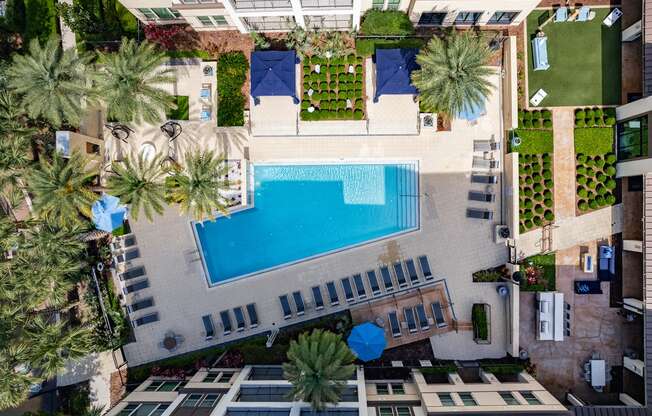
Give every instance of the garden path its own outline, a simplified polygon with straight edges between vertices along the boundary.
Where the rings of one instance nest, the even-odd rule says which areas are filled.
[[[574,217],[576,212],[575,205],[575,163],[574,140],[574,113],[572,108],[561,108],[552,108],[554,152],[553,155],[554,177],[554,199],[555,205],[554,209],[556,220],[561,220]]]

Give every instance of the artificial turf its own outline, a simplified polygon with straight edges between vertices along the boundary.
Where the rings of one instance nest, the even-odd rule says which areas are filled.
[[[529,99],[538,89],[542,88],[549,94],[540,105],[546,107],[557,106],[610,105],[620,104],[621,78],[621,19],[610,28],[601,23],[611,10],[607,8],[594,8],[595,18],[588,22],[569,22],[559,23],[551,22],[544,26],[542,30],[548,38],[547,52],[550,68],[543,71],[533,71],[531,40],[535,35],[539,22],[545,21],[545,14],[552,11],[535,10],[527,18],[528,80]]]

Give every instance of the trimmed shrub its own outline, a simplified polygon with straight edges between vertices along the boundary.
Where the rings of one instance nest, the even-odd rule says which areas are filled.
[[[533,116],[532,118],[532,113],[528,111],[525,111],[524,114],[523,120],[532,120]]]
[[[544,201],[544,205],[549,208],[551,208],[553,207],[553,203],[552,199],[545,199]]]
[[[576,167],[576,172],[579,178],[580,175],[585,175],[587,170],[586,169],[585,167],[580,165]]]
[[[605,124],[608,126],[614,126],[616,124],[616,120],[615,117],[607,117],[605,120]]]
[[[591,189],[595,189],[597,185],[595,181],[590,181],[586,183],[587,187]]]
[[[610,153],[606,155],[605,158],[606,163],[610,164],[614,164],[615,163],[617,159],[615,155],[612,153]]]
[[[589,108],[588,107],[585,111],[585,118],[589,119],[594,117],[594,113],[593,109]]]
[[[610,176],[614,176],[616,174],[616,170],[613,166],[609,166],[605,168],[605,173]]]
[[[533,205],[533,204],[532,200],[529,200],[529,199],[525,201],[525,208],[527,209],[531,209]]]
[[[583,164],[588,167],[593,167],[595,164],[594,160],[590,158],[587,158],[586,162]],[[588,168],[587,171],[588,173]]]
[[[587,127],[584,119],[577,119],[575,122],[575,126],[579,128]]]
[[[545,153],[541,155],[541,157],[542,161],[547,163],[552,161],[550,153]]]
[[[532,122],[532,128],[541,128],[543,124],[541,119],[533,119]]]
[[[552,199],[553,195],[551,190],[546,189],[543,194],[545,199]]]
[[[539,193],[543,191],[543,185],[539,184],[541,183],[537,183],[535,184],[534,184],[533,188],[535,192]]]
[[[597,118],[601,118],[603,117],[603,113],[602,109],[598,108],[596,108],[592,111],[594,111],[594,117]]]
[[[546,128],[551,129],[553,126],[552,121],[547,119],[543,121],[543,127]]]
[[[583,154],[579,153],[581,154],[577,154],[576,159],[578,162],[582,164],[586,162],[587,158],[587,156]]]
[[[546,188],[551,189],[553,188],[554,184],[553,180],[545,180],[545,184]]]
[[[541,226],[543,223],[543,219],[542,221],[541,217],[538,216],[533,218],[533,222],[535,226]]]
[[[535,183],[538,183],[542,181],[543,179],[542,175],[537,173],[536,173],[534,174],[533,174],[532,178]]]
[[[580,200],[578,203],[578,207],[581,211],[585,211],[589,209],[589,206],[587,202],[583,200]]]
[[[544,169],[543,171],[543,175],[542,175],[544,179],[551,179],[552,177],[552,171],[548,170],[549,169]]]
[[[526,128],[532,128],[533,126],[532,120],[530,119],[527,119],[523,120],[523,126]]]
[[[599,195],[595,198],[595,202],[599,205],[597,206],[604,206],[605,204],[605,199],[603,195]]]
[[[613,179],[608,179],[605,183],[605,185],[606,189],[611,190],[615,189],[616,187],[616,181]]]
[[[534,193],[532,189],[530,188],[526,188],[523,190],[523,194],[528,197],[532,197]]]
[[[544,197],[542,193],[536,193],[535,195],[534,193],[533,199],[539,202],[542,202],[544,199]]]
[[[608,205],[612,205],[616,203],[616,197],[612,194],[610,194],[605,196],[605,203]]]
[[[539,214],[543,214],[544,210],[544,208],[543,206],[538,204],[539,205],[536,205],[534,209],[535,213]]]
[[[552,115],[550,110],[545,109],[547,110],[541,110],[541,117],[545,120],[551,120]]]
[[[546,210],[544,214],[544,216],[545,220],[549,221],[553,221],[554,219],[554,215],[552,211],[550,210]]]
[[[525,179],[525,183],[528,185],[532,185],[533,181],[532,177],[528,176]]]
[[[594,118],[586,118],[585,121],[586,126],[589,127],[593,127],[596,123]]]
[[[601,159],[597,159],[595,162],[595,165],[600,168],[602,168],[605,164],[605,160]]]
[[[527,220],[524,222],[526,229],[529,229],[533,227],[533,224],[531,220]]]
[[[533,212],[530,210],[526,210],[524,214],[524,218],[527,220],[529,220],[533,218]]]
[[[582,198],[584,198],[588,197],[588,192],[584,187],[580,187],[577,192],[577,195]]]
[[[580,109],[579,109],[575,111],[575,119],[577,120],[581,120],[585,119],[586,116],[584,110]]]
[[[597,200],[590,200],[588,204],[589,208],[591,209],[595,209],[599,208],[599,204],[595,201]]]

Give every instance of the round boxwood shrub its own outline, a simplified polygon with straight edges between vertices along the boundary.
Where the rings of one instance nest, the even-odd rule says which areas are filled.
[[[544,169],[543,171],[543,175],[542,175],[544,179],[551,179],[552,177],[552,171],[547,169]]]
[[[356,65],[355,70],[356,74],[362,74],[363,70],[363,69],[362,65]]]
[[[610,194],[605,196],[605,201],[606,205],[612,205],[616,203],[616,198],[614,195]]]
[[[551,129],[553,126],[552,121],[547,119],[543,121],[543,127],[547,129]]]
[[[532,110],[531,112],[531,116],[533,120],[542,118],[541,117],[541,112],[538,110]]]
[[[550,120],[552,115],[550,110],[549,110],[546,109],[541,111],[541,118],[542,118],[546,120]]]
[[[589,206],[587,202],[583,200],[580,200],[578,203],[578,207],[581,211],[585,211],[589,209]]]
[[[594,108],[596,109],[593,109],[594,115],[595,118],[599,118],[603,117],[603,113],[602,109],[598,108]]]
[[[603,159],[597,159],[595,162],[596,167],[602,168],[605,164],[605,160]]]
[[[305,110],[310,107],[311,104],[310,101],[306,100],[303,100],[301,104],[301,109],[304,110]]]
[[[536,173],[532,175],[532,178],[535,183],[538,183],[542,181],[543,179],[542,175],[538,173]]]
[[[546,189],[543,194],[545,199],[552,199],[552,197],[553,195],[551,190]]]
[[[554,219],[554,215],[552,211],[550,210],[546,210],[544,214],[544,216],[545,220],[549,221],[553,221]]]
[[[579,174],[576,178],[576,182],[579,184],[583,185],[587,183],[587,177],[580,175]]]
[[[580,165],[576,168],[576,172],[578,176],[581,175],[585,175],[587,170],[586,169],[585,167]]]
[[[326,82],[321,82],[319,85],[320,90],[328,90],[329,88],[328,83]]]
[[[586,185],[591,189],[595,189],[597,185],[598,184],[594,181],[588,181]]]
[[[532,120],[530,119],[524,119],[523,122],[523,126],[526,128],[532,128]]]
[[[545,182],[544,183],[546,188],[551,189],[553,188],[554,184],[553,180],[551,179],[549,180],[545,180]]]
[[[588,192],[584,187],[580,187],[579,189],[578,187],[577,195],[582,198],[586,198],[588,196]]]
[[[613,179],[607,179],[609,180],[605,181],[605,185],[606,189],[611,190],[615,189],[616,187],[616,181]]]
[[[614,176],[616,174],[616,170],[613,166],[609,166],[605,168],[605,173],[610,176]]]
[[[532,120],[532,113],[528,111],[524,111],[523,120]]]
[[[615,155],[612,153],[610,153],[605,156],[606,163],[610,164],[614,164],[615,163],[617,159]]]
[[[544,205],[549,208],[551,208],[553,205],[553,200],[551,199],[545,199],[544,201]]]
[[[360,109],[356,109],[353,115],[355,120],[362,120],[364,117],[364,112]]]
[[[531,164],[533,172],[539,172],[541,169],[541,165],[537,162],[536,161]]]
[[[584,119],[576,119],[575,124],[576,127],[581,128],[586,127],[586,124]]]
[[[531,210],[527,209],[524,214],[524,217],[526,220],[534,218],[533,217],[533,212]]]
[[[595,114],[592,108],[589,108],[585,109],[585,118],[593,118]]]
[[[531,209],[533,206],[533,201],[529,199],[525,201],[525,208],[527,209]]]
[[[594,160],[590,158],[587,158],[586,162],[585,163],[584,162],[585,166],[589,167],[593,167],[595,164]]]
[[[543,223],[543,219],[542,221],[541,217],[538,216],[533,218],[533,222],[535,226],[541,226]]]
[[[520,223],[519,226],[519,231],[521,234],[525,232],[526,232],[526,228],[524,224],[525,223]]]
[[[616,121],[615,117],[606,117],[605,122],[605,123],[607,126],[611,126],[615,125]]]
[[[535,193],[533,197],[533,199],[539,202],[542,202],[544,199],[544,197],[542,193]]]
[[[517,113],[518,120],[523,120],[524,118],[525,111],[523,109],[519,109]]]
[[[532,173],[532,169],[530,165],[524,165],[523,168],[524,172],[529,175]]]
[[[525,224],[525,228],[528,229],[532,228],[533,226],[533,224],[531,220],[527,220],[523,223]]]
[[[527,185],[531,185],[533,182],[533,181],[532,177],[528,176],[525,178],[525,182]]]
[[[584,110],[580,109],[579,109],[575,111],[575,116],[576,120],[579,119],[583,120],[586,116]]]
[[[532,128],[541,128],[543,124],[541,119],[533,119],[532,122]]]
[[[576,158],[577,162],[582,163],[582,164],[586,162],[587,158],[587,156],[583,154],[579,153],[576,156]]]
[[[543,190],[543,185],[542,185],[539,183],[535,183],[533,187],[534,191],[538,193],[542,192]]]
[[[551,157],[550,153],[545,153],[541,155],[541,158],[543,162],[549,162],[551,161]]]
[[[604,206],[605,204],[605,199],[603,195],[598,195],[597,197],[596,195],[595,201],[598,205],[599,206]]]
[[[596,123],[594,118],[586,118],[585,121],[585,123],[587,127],[591,127],[595,125]]]
[[[602,185],[598,185],[596,189],[596,192],[600,195],[604,195],[608,193],[608,189],[604,186]]]
[[[597,181],[602,183],[606,181],[607,180],[607,176],[606,175],[602,173],[598,173],[596,177]]]
[[[590,209],[595,209],[599,208],[599,204],[594,200],[593,199],[589,201],[588,205]]]
[[[525,188],[523,192],[524,195],[528,197],[532,197],[534,193],[532,189],[530,188]]]
[[[538,204],[537,204],[534,209],[535,213],[539,214],[543,214],[544,210],[544,207],[542,205]]]

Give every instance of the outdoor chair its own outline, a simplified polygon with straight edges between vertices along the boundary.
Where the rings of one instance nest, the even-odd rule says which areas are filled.
[[[595,12],[591,10],[592,9],[588,6],[583,6],[579,9],[578,14],[576,20],[578,22],[583,22],[593,20],[595,17]]]
[[[239,333],[240,332],[244,330],[246,325],[243,312],[242,307],[239,306],[233,309],[233,311],[236,322],[236,329]]]
[[[394,262],[393,266],[399,287],[400,288],[404,288],[408,286],[408,283],[402,265],[403,264],[399,261],[395,263]]]
[[[601,281],[612,281],[615,276],[615,250],[610,246],[600,246],[598,252],[599,250],[598,279]]]
[[[315,311],[319,311],[323,309],[324,309],[324,302],[320,286],[315,286],[310,290],[312,290],[313,300],[315,307]]]
[[[132,321],[131,323],[134,328],[151,323],[155,322],[159,320],[158,314],[159,313],[155,312]]]
[[[229,311],[225,310],[220,312],[220,318],[222,322],[223,331],[223,335],[225,335],[225,336],[230,334],[232,330],[232,326]]]
[[[124,272],[119,274],[119,279],[123,281],[128,280],[135,278],[140,277],[145,275],[145,270],[144,266],[140,266],[129,269],[128,269]]]
[[[407,270],[409,278],[412,285],[418,284],[419,280],[419,278],[414,261],[413,259],[409,259],[405,261],[405,266]]]
[[[295,304],[297,316],[301,316],[305,314],[305,304],[302,295],[300,291],[296,291],[292,293],[292,297]]]
[[[125,295],[133,293],[149,287],[149,282],[147,278],[144,279],[139,281],[132,284],[128,285],[123,288],[123,294]]]
[[[555,16],[554,21],[557,23],[562,22],[566,22],[568,19],[568,8],[564,6],[563,7],[559,7],[555,12]]]
[[[430,280],[434,277],[431,271],[431,270],[428,259],[426,255],[423,255],[418,257],[419,264],[423,275],[425,279],[426,280]]]
[[[495,175],[473,174],[471,176],[471,183],[490,184],[496,184],[498,179],[499,178]]]
[[[373,296],[377,296],[377,295],[381,294],[381,290],[378,281],[376,273],[374,270],[370,270],[366,272],[366,273],[369,284],[372,291]]]
[[[413,308],[404,308],[404,314],[408,330],[411,333],[416,333],[417,331],[417,326]]]
[[[345,295],[345,298],[347,302],[351,302],[355,300],[353,289],[349,277],[346,277],[341,279],[341,285]]]
[[[473,147],[474,152],[484,152],[495,151],[500,149],[500,145],[499,142],[497,142],[489,140],[474,140],[474,149]]]
[[[469,191],[468,198],[469,200],[473,201],[486,202],[490,203],[495,201],[495,195],[496,194],[479,191]]]
[[[357,295],[360,300],[366,299],[367,296],[366,291],[363,280],[361,274],[360,275],[359,273],[352,276],[353,281],[356,291]]]
[[[488,170],[491,169],[497,169],[499,166],[499,161],[490,159],[486,159],[483,157],[474,156],[473,159],[473,163],[472,165],[473,169],[484,169]]]
[[[390,272],[388,267],[386,266],[382,266],[381,268],[380,266],[380,271],[383,282],[385,289],[386,292],[390,292],[394,291],[394,287]]]
[[[420,329],[424,331],[429,329],[429,324],[427,316],[423,304],[419,304],[415,306],[415,310]]]
[[[285,320],[286,320],[292,317],[292,311],[289,303],[288,296],[284,294],[284,295],[279,296],[279,299],[282,310],[283,315]]]
[[[490,220],[493,218],[493,211],[483,209],[473,208],[468,208],[467,211],[467,215],[466,213],[467,218],[477,219]]]
[[[431,304],[431,310],[436,323],[437,328],[443,328],[447,326],[447,324],[445,320],[442,308],[440,302],[435,302]]]

